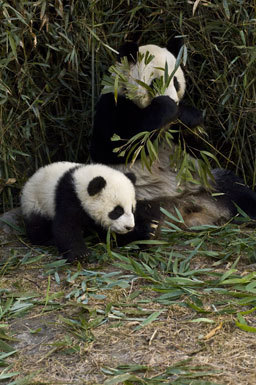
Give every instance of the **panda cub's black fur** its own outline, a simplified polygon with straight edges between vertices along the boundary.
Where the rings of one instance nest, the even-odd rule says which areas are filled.
[[[32,243],[37,244],[56,245],[59,251],[70,261],[77,259],[82,259],[89,255],[89,251],[84,242],[84,233],[91,230],[96,230],[102,238],[106,240],[106,233],[108,229],[117,233],[117,240],[120,245],[139,239],[148,239],[154,225],[152,221],[153,215],[157,220],[159,216],[159,205],[150,204],[150,216],[148,212],[148,202],[139,203],[136,210],[134,182],[134,175],[130,173],[126,175],[109,167],[97,164],[93,165],[85,165],[68,162],[57,162],[39,169],[27,182],[22,190],[21,201],[21,207],[28,237]]]

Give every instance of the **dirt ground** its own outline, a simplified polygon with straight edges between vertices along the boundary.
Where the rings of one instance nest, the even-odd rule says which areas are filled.
[[[208,365],[222,373],[211,379],[219,383],[237,385],[254,385],[256,381],[255,365],[256,349],[256,341],[249,335],[232,327],[226,322],[224,327],[212,338],[206,342],[200,338],[209,332],[209,328],[200,328],[196,325],[188,325],[186,320],[191,318],[191,311],[176,309],[175,313],[171,310],[165,313],[157,323],[151,325],[140,331],[134,332],[134,326],[137,322],[127,322],[122,325],[114,325],[112,321],[93,330],[94,340],[90,343],[81,343],[78,352],[69,355],[53,349],[52,343],[57,340],[61,341],[65,335],[65,331],[59,321],[60,313],[46,315],[42,314],[34,315],[11,322],[10,329],[18,341],[13,346],[19,350],[19,359],[14,364],[14,369],[24,374],[38,371],[36,378],[44,383],[57,384],[103,384],[106,376],[101,372],[101,368],[108,367],[113,368],[122,364],[139,364],[154,368],[157,374],[177,361],[192,359],[193,365]],[[40,332],[35,335],[29,331],[41,328]]]
[[[78,303],[75,298],[69,298],[68,294],[73,290],[78,288],[81,282],[78,278],[68,282],[67,278],[67,269],[73,274],[79,270],[76,266],[68,266],[59,271],[59,277],[45,274],[44,265],[57,259],[46,253],[44,257],[34,263],[26,264],[12,263],[8,268],[2,264],[0,283],[2,302],[9,297],[18,298],[25,296],[34,306],[16,316],[13,312],[7,319],[3,317],[0,323],[7,325],[7,333],[13,340],[7,342],[18,352],[7,359],[12,372],[19,372],[17,379],[28,378],[24,384],[60,384],[85,385],[107,384],[112,377],[108,374],[122,364],[123,372],[126,364],[127,371],[136,364],[145,366],[142,377],[148,385],[152,377],[162,374],[176,363],[186,360],[196,374],[196,367],[203,366],[203,371],[210,370],[212,374],[206,375],[201,374],[190,382],[172,382],[180,377],[172,373],[164,384],[195,384],[256,385],[256,334],[244,332],[235,326],[233,314],[217,314],[214,319],[214,324],[203,322],[191,322],[195,317],[195,311],[191,308],[180,305],[162,305],[154,301],[155,293],[141,280],[136,280],[127,287],[116,286],[100,293],[102,297],[92,296],[86,304]],[[8,234],[2,229],[0,233],[0,247],[1,259],[5,260],[11,255],[19,261],[29,253],[30,258],[37,257],[42,250],[34,249],[25,243],[22,238],[13,234]],[[158,317],[141,328],[138,314],[151,314],[159,311]],[[86,269],[96,271],[116,271],[112,264],[87,265]],[[117,381],[112,383],[138,384],[136,381]],[[194,263],[199,267],[203,262],[199,257]],[[13,379],[1,382],[1,384],[9,384]],[[196,317],[208,317],[204,313]]]

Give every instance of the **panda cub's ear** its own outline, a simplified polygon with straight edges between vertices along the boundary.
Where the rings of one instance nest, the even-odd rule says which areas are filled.
[[[103,177],[99,176],[93,178],[89,183],[87,190],[89,195],[92,196],[93,196],[99,193],[106,185],[106,181]]]
[[[119,49],[118,61],[120,62],[123,57],[127,57],[129,63],[136,63],[137,59],[138,47],[137,43],[131,42],[127,42],[123,44]]]
[[[130,172],[131,173],[125,173],[125,174],[128,178],[129,179],[130,179],[134,186],[136,182],[136,177],[134,173]]]

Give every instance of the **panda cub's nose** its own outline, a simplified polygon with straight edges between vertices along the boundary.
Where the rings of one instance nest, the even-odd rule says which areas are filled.
[[[125,226],[126,230],[129,231],[133,230],[134,227],[129,226]]]

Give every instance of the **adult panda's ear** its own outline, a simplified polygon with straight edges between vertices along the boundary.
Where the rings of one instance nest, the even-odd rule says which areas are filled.
[[[127,57],[129,63],[136,63],[137,59],[138,47],[137,43],[133,42],[127,42],[123,44],[119,49],[118,61],[121,62],[121,60],[123,57]]]
[[[93,196],[99,193],[106,185],[106,181],[103,177],[99,176],[98,176],[94,178],[89,182],[89,184],[87,188],[88,194],[91,196]]]
[[[167,49],[177,58],[178,55],[181,48],[184,43],[184,39],[176,36],[179,35],[177,32],[175,32],[171,34],[167,43]]]
[[[134,173],[130,172],[131,173],[125,173],[125,174],[128,178],[129,179],[130,179],[134,186],[136,182],[136,177]]]

